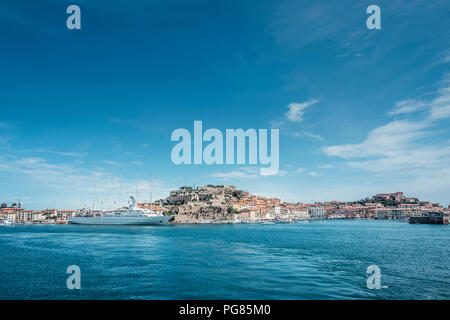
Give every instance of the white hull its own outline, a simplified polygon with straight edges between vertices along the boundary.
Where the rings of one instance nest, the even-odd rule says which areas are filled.
[[[165,224],[174,216],[137,216],[133,217],[121,216],[101,216],[97,217],[73,217],[69,218],[69,223],[73,224],[94,225],[160,225]]]

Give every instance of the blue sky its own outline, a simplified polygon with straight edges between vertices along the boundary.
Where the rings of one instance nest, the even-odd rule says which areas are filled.
[[[233,184],[251,192],[290,201],[356,200],[381,192],[403,191],[408,195],[449,205],[450,200],[450,4],[446,1],[154,1],[40,1],[7,1],[2,1],[0,13],[0,201],[13,202],[20,198],[26,208],[40,209],[51,207],[77,208],[92,205],[93,176],[96,175],[98,204],[106,208],[125,202],[138,184],[138,198],[149,200],[151,175],[153,179],[153,198],[167,196],[170,190],[185,184]],[[224,165],[174,165],[170,159],[172,131],[178,128],[193,130],[193,120],[202,120],[204,128],[257,128],[280,128],[280,169],[277,176],[261,177],[256,166]],[[66,7],[71,4],[79,4],[82,14],[82,30],[70,31],[66,28]],[[367,30],[365,9],[373,3],[381,7],[381,30]]]

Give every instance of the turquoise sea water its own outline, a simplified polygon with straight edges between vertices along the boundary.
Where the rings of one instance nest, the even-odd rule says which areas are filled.
[[[323,221],[310,223],[263,225],[180,225],[145,227],[122,227],[61,225],[0,227],[0,299],[450,299],[450,227],[434,225],[411,225],[407,223],[387,221]],[[382,290],[367,290],[367,267],[373,264],[380,266]],[[78,265],[81,270],[81,290],[69,290],[66,286],[68,265]]]

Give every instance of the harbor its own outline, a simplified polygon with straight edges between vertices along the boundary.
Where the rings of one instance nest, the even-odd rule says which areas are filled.
[[[443,224],[448,225],[450,208],[445,208],[438,203],[433,203],[405,196],[402,192],[380,194],[364,199],[356,201],[335,201],[310,203],[296,202],[287,202],[275,197],[271,198],[259,196],[239,189],[232,185],[207,185],[196,187],[184,186],[170,192],[168,197],[148,202],[138,202],[135,196],[131,196],[128,205],[114,209],[100,209],[96,207],[95,202],[91,208],[73,209],[45,209],[40,211],[24,209],[19,201],[9,207],[5,202],[0,209],[0,225],[53,224],[65,224],[69,223],[86,224],[129,224],[133,225],[160,224],[253,224],[293,223],[316,220],[358,220],[362,219],[383,220],[394,220],[408,222],[412,224]]]

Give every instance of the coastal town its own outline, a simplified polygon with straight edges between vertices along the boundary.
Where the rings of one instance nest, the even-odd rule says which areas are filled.
[[[308,203],[299,202],[295,203],[283,201],[277,198],[270,198],[254,195],[246,191],[240,190],[234,186],[214,185],[196,187],[184,186],[171,192],[167,198],[151,202],[136,203],[138,207],[160,214],[174,216],[170,223],[188,224],[207,223],[287,223],[308,220],[331,219],[386,219],[406,221],[419,221],[416,223],[426,223],[449,224],[450,206],[446,208],[439,204],[406,196],[401,192],[377,194],[369,198],[349,202],[339,201]],[[21,203],[14,203],[10,205],[2,203],[0,209],[0,225],[46,224],[67,224],[70,217],[81,216],[98,216],[112,211],[85,208],[77,210],[51,209],[37,211],[24,209]]]

